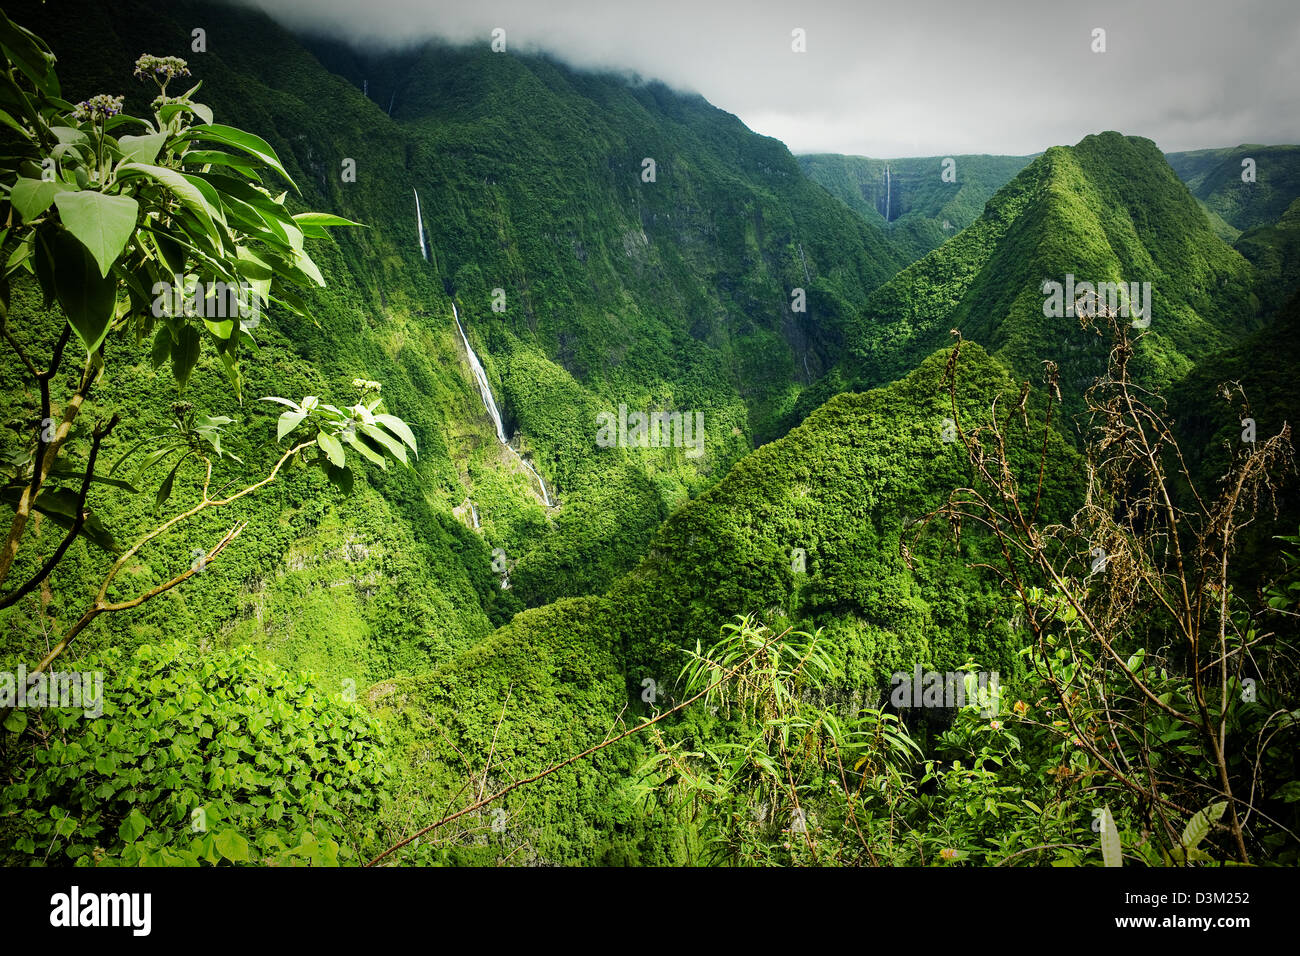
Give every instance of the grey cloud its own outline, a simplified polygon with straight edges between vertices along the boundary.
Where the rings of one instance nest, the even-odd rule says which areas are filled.
[[[1106,128],[1150,137],[1166,151],[1249,142],[1300,143],[1300,5],[1293,0],[1244,0],[1240,2],[1103,0],[1083,5],[1026,0],[921,0],[883,5],[857,0],[648,0],[644,3],[429,0],[243,0],[293,29],[319,31],[370,46],[405,46],[435,37],[456,43],[487,42],[493,28],[503,27],[513,51],[542,50],[576,67],[629,70],[705,96],[759,132],[777,137],[796,152],[833,151],[882,157],[968,153],[1032,153]],[[1106,29],[1107,53],[1090,50],[1092,29]],[[791,52],[791,30],[806,30],[807,53]]]

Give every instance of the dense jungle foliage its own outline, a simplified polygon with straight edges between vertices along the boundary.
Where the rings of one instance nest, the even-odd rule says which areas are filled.
[[[799,157],[698,97],[629,77],[580,72],[547,57],[432,44],[384,55],[289,33],[259,13],[224,5],[67,2],[56,22],[27,0],[7,6],[0,38],[0,251],[5,262],[0,377],[7,560],[0,575],[0,673],[77,672],[103,681],[96,707],[0,707],[0,862],[24,865],[1143,865],[1300,862],[1295,637],[1300,511],[1289,448],[1298,315],[1293,146],[1161,154],[1151,141],[1107,131],[1032,157],[955,156],[955,182],[941,179],[943,157],[891,160],[887,219],[879,190],[883,161],[826,155]],[[1149,327],[1044,316],[1044,281],[1151,282]],[[256,321],[214,321],[155,303],[152,284],[180,274],[248,281],[264,307]],[[703,447],[600,447],[596,416],[619,411],[703,413]],[[1171,570],[1179,549],[1225,571],[1189,586]],[[1258,194],[1225,183],[1245,149],[1258,156]],[[503,418],[504,447],[472,369],[477,361]],[[1222,656],[1207,664],[1211,629],[1221,626]]]

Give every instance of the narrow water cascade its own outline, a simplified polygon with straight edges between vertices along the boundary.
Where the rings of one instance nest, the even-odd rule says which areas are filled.
[[[886,194],[886,203],[884,217],[887,223],[890,221],[892,182],[891,181],[891,173],[888,163],[885,168]]]
[[[418,194],[418,190],[413,189],[415,196],[417,228],[417,232],[419,243],[419,248],[424,259],[428,261],[428,254],[425,241],[420,205]]]
[[[481,398],[493,422],[499,439],[502,444],[538,482],[543,502],[548,508],[553,506],[542,477],[510,444],[504,430],[502,418],[493,396],[485,371],[470,344],[458,316],[458,312],[453,302],[453,314],[470,362],[471,368],[479,388]]]

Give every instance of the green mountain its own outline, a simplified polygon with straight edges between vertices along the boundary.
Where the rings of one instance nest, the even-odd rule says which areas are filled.
[[[875,291],[849,334],[850,359],[821,386],[830,393],[850,382],[867,387],[899,377],[957,330],[986,347],[1019,376],[1038,378],[1043,360],[1057,361],[1068,406],[1078,409],[1082,392],[1104,368],[1106,346],[1095,331],[1080,330],[1078,318],[1046,316],[1050,290],[1043,283],[1060,283],[1063,300],[1067,281],[1102,283],[1150,284],[1149,325],[1138,353],[1143,375],[1156,388],[1179,378],[1198,360],[1235,341],[1258,324],[1253,268],[1214,234],[1205,215],[1151,141],[1106,133],[1084,138],[1077,146],[1050,148],[997,193],[974,224]],[[818,389],[804,397],[809,406],[818,400]]]
[[[125,3],[110,9],[87,1],[49,22],[35,3],[10,4],[10,16],[44,30],[58,57],[65,94],[76,100],[105,90],[126,93],[128,110],[147,113],[148,97],[130,72],[139,53],[185,53],[218,120],[263,132],[302,191],[302,208],[325,209],[367,225],[336,234],[318,254],[329,290],[310,296],[315,326],[271,314],[259,333],[266,365],[248,384],[254,398],[280,378],[325,395],[360,378],[382,382],[388,407],[414,425],[422,452],[416,476],[384,478],[385,499],[363,489],[355,501],[285,485],[244,506],[252,526],[277,530],[256,553],[257,575],[220,571],[174,600],[182,621],[205,621],[222,643],[251,642],[331,675],[378,676],[439,659],[449,647],[480,637],[522,607],[600,590],[639,559],[659,522],[780,426],[804,387],[840,358],[845,325],[900,262],[884,236],[805,178],[789,151],[701,99],[623,77],[579,73],[541,57],[429,46],[403,56],[354,59],[377,80],[353,83],[330,72],[304,44],[259,13],[222,5]],[[686,448],[597,448],[597,416],[621,407],[703,415],[703,455]],[[545,508],[537,481],[498,440],[451,312],[454,302],[501,411],[505,433],[539,474],[559,507]],[[201,388],[185,397],[206,410],[257,423],[262,410],[227,406]],[[136,382],[107,382],[98,395],[101,412],[137,402]],[[145,611],[114,626],[150,636],[166,626],[158,612]],[[105,490],[102,505],[127,522],[149,509]],[[154,573],[198,544],[181,540],[174,552],[146,558]],[[207,52],[191,53],[191,22],[205,25]],[[507,561],[510,590],[491,567],[495,548]],[[420,253],[415,208],[418,191],[428,258]],[[321,56],[347,73],[336,48],[321,44]],[[125,448],[135,437],[122,429],[110,442]],[[158,420],[169,414],[161,399],[147,409]],[[385,595],[410,594],[413,608]]]
[[[533,609],[428,674],[387,682],[371,691],[403,750],[404,808],[415,819],[432,819],[465,781],[464,754],[497,753],[493,770],[501,784],[533,773],[595,744],[654,708],[646,700],[664,709],[679,699],[684,650],[715,642],[720,624],[740,613],[755,614],[775,626],[821,627],[835,666],[828,692],[845,704],[874,706],[892,673],[915,666],[949,670],[972,660],[1011,679],[1021,668],[1004,598],[974,566],[991,557],[992,543],[973,528],[955,548],[938,533],[913,542],[907,524],[939,505],[949,490],[972,479],[962,447],[944,440],[943,421],[952,412],[942,379],[949,351],[939,351],[903,379],[878,390],[838,395],[787,435],[754,451],[705,494],[679,510],[657,531],[647,557],[602,596],[563,601]],[[646,738],[620,744],[506,799],[512,835],[538,863],[685,863],[690,843],[683,828],[669,822],[662,807],[638,805],[629,784],[633,769],[654,750]],[[994,396],[1013,401],[1019,389],[1001,366],[975,345],[964,348],[956,403],[964,423],[986,422]],[[1054,430],[1047,443],[1051,466],[1043,486],[1044,514],[1066,517],[1080,471],[1073,453]],[[729,723],[706,711],[665,732],[691,739],[728,740]],[[491,861],[495,847],[409,850],[411,860]],[[1042,435],[1016,432],[1013,458],[1029,475]],[[914,566],[909,567],[899,546],[907,533]]]
[[[1300,199],[1296,199],[1275,223],[1252,227],[1240,235],[1233,247],[1255,266],[1260,275],[1259,296],[1267,313],[1278,310],[1300,285]]]
[[[1244,144],[1231,148],[1206,149],[1165,154],[1168,162],[1198,200],[1204,204],[1222,237],[1231,242],[1243,231],[1275,222],[1295,199],[1300,198],[1300,145],[1279,145]]]
[[[808,154],[797,157],[803,172],[872,224],[884,227],[906,262],[913,262],[972,223],[982,213],[989,198],[1027,165],[1033,157],[971,155],[883,160],[837,154]]]
[[[68,860],[115,860],[123,842],[170,846],[162,825],[124,806],[143,794],[182,820],[205,787],[238,803],[256,849],[232,826],[207,862],[277,859],[256,826],[264,788],[291,839],[314,824],[304,792],[335,793],[313,764],[347,766],[353,863],[476,799],[544,772],[681,700],[683,667],[736,616],[817,633],[829,667],[824,685],[808,695],[848,716],[881,705],[895,671],[991,668],[1025,697],[963,738],[949,734],[951,713],[911,714],[890,726],[932,747],[901,767],[885,754],[899,739],[872,738],[881,760],[848,772],[865,789],[921,780],[866,829],[915,842],[920,861],[1081,845],[1100,770],[1064,719],[1110,728],[1110,713],[1049,692],[1024,655],[1035,646],[1109,695],[1109,675],[1070,656],[1081,633],[1061,581],[1036,601],[1035,641],[1014,611],[1017,596],[989,570],[1004,554],[979,523],[914,534],[918,521],[978,479],[948,420],[1007,427],[1008,471],[1035,487],[1044,522],[1068,522],[1082,504],[1085,475],[1075,423],[1060,417],[1045,435],[1005,412],[1048,359],[1059,364],[1066,411],[1106,367],[1108,342],[1070,316],[1045,314],[1051,282],[1134,283],[1148,318],[1134,364],[1144,385],[1173,391],[1179,425],[1199,443],[1194,465],[1207,474],[1223,465],[1208,448],[1233,436],[1200,402],[1221,374],[1250,382],[1264,432],[1295,413],[1290,386],[1299,298],[1262,324],[1296,273],[1297,205],[1247,226],[1233,249],[1208,208],[1150,141],[1107,132],[1031,157],[957,156],[951,183],[940,157],[887,163],[855,157],[799,157],[702,100],[638,78],[576,71],[549,57],[431,44],[379,55],[288,33],[261,14],[225,4],[67,3],[57,22],[26,0],[7,11],[51,40],[69,99],[125,91],[130,112],[149,110],[130,73],[137,54],[184,54],[217,118],[265,135],[302,191],[292,204],[365,223],[312,243],[329,287],[306,295],[314,322],[270,311],[258,328],[242,406],[227,393],[216,356],[205,353],[183,395],[145,353],[121,342],[81,421],[126,417],[102,449],[109,460],[189,406],[237,420],[236,463],[222,463],[214,484],[224,488],[263,474],[278,457],[276,413],[254,399],[272,393],[354,403],[360,380],[381,382],[385,407],[414,428],[421,453],[412,470],[371,471],[344,497],[317,470],[291,468],[260,494],[149,545],[123,572],[132,590],[163,584],[238,521],[248,523],[218,561],[139,609],[99,619],[65,660],[105,653],[111,679],[144,671],[111,734],[80,733],[71,718],[38,744],[25,723],[0,752],[0,859],[29,862],[48,831]],[[638,782],[648,759],[739,761],[775,814],[786,782],[773,761],[743,750],[745,732],[778,735],[768,713],[744,715],[712,700],[516,790],[394,858],[403,863],[678,864],[699,862],[705,818],[726,828],[729,805],[677,808]],[[110,559],[78,540],[44,586],[0,615],[0,672],[37,659],[80,612]],[[110,529],[150,528],[207,486],[198,466],[178,472],[170,504],[111,485],[94,489],[92,513]],[[40,423],[40,400],[14,356],[2,352],[0,457],[12,461]],[[601,421],[650,411],[702,417],[695,443],[603,446]],[[47,348],[67,321],[29,283],[14,288],[10,312],[24,346]],[[1126,668],[1144,668],[1147,631],[1123,631]],[[1136,811],[1104,776],[1134,853]],[[1210,184],[1212,159],[1183,153],[1177,169]],[[954,328],[965,337],[955,393],[947,391]],[[805,753],[824,740],[821,727],[796,729]],[[1148,726],[1123,727],[1125,760]],[[201,22],[207,49],[191,52],[191,29]]]

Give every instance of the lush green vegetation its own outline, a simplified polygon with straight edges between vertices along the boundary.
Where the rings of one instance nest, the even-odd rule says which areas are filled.
[[[941,158],[891,161],[890,221],[880,215],[880,161],[791,153],[698,97],[533,56],[429,45],[384,55],[292,36],[255,12],[223,5],[77,2],[49,31],[62,89],[47,86],[44,57],[7,31],[3,145],[4,336],[0,351],[5,518],[19,517],[49,447],[46,420],[68,424],[0,595],[0,675],[36,664],[103,675],[103,714],[16,708],[0,730],[0,863],[96,865],[295,864],[1066,864],[1297,861],[1293,639],[1298,569],[1277,543],[1299,518],[1284,423],[1295,421],[1295,207],[1215,205],[1211,156],[1163,157],[1149,141],[1106,132],[1034,157],[956,156],[956,183],[943,182]],[[1153,322],[1120,346],[1101,324],[1043,316],[1043,280],[1151,282]],[[245,326],[154,307],[146,291],[172,268],[262,284],[265,315]],[[704,413],[705,450],[598,446],[597,415],[620,407]],[[896,673],[998,673],[1002,702],[904,707],[891,694]],[[550,508],[487,416],[451,311],[453,301],[502,411],[506,432],[559,501]],[[186,54],[191,81],[164,103],[130,75],[142,50]],[[1177,583],[1223,625],[1223,654],[1184,633]],[[1190,586],[1172,576],[1171,540],[1207,568],[1232,564]],[[1225,474],[1250,478],[1225,512],[1197,509]],[[1130,387],[1174,425],[1098,391],[1097,381]],[[1151,520],[1148,487],[1168,488],[1178,515]],[[73,105],[105,91],[123,97],[122,113]],[[45,31],[38,3],[21,2],[8,15]],[[429,258],[420,255],[413,190],[418,190]],[[106,204],[89,229],[76,203]],[[134,172],[143,149],[161,172]]]
[[[129,659],[91,657],[78,666],[105,674],[104,718],[88,721],[77,711],[46,712],[30,730],[48,741],[3,790],[4,806],[14,809],[3,825],[7,862],[90,865],[181,865],[239,863],[332,865],[357,861],[374,847],[377,815],[388,774],[381,733],[363,709],[337,701],[308,683],[256,658],[249,650],[203,653],[192,645],[141,645]]]
[[[1243,233],[1234,244],[1234,248],[1255,266],[1260,276],[1258,294],[1266,313],[1273,313],[1281,307],[1300,284],[1300,198],[1290,204],[1277,222],[1252,228]]]
[[[1300,146],[1243,144],[1232,148],[1207,149],[1166,154],[1171,166],[1209,213],[1218,233],[1229,242],[1235,240],[1241,232],[1277,221],[1290,204],[1300,197]],[[1249,176],[1244,160],[1253,160],[1253,179]]]
[[[898,377],[956,328],[983,345],[1020,375],[1037,377],[1041,360],[1050,359],[1060,365],[1062,391],[1071,412],[1082,407],[1082,394],[1103,367],[1107,344],[1094,332],[1080,328],[1077,318],[1044,316],[1045,281],[1133,282],[1151,284],[1150,326],[1140,344],[1142,381],[1159,389],[1182,377],[1195,363],[1260,324],[1252,266],[1215,236],[1205,216],[1150,141],[1108,133],[1088,137],[1075,146],[1050,148],[995,195],[978,221],[874,292],[848,334],[851,358],[831,381],[871,385]],[[821,397],[814,388],[807,400]]]
[[[905,263],[913,262],[943,243],[980,217],[988,200],[1029,163],[1032,157],[973,155],[882,160],[835,154],[810,154],[797,157],[804,172],[869,222],[886,228],[891,242],[896,246]],[[886,165],[890,170],[887,190],[885,173]],[[889,222],[883,217],[888,204]]]

